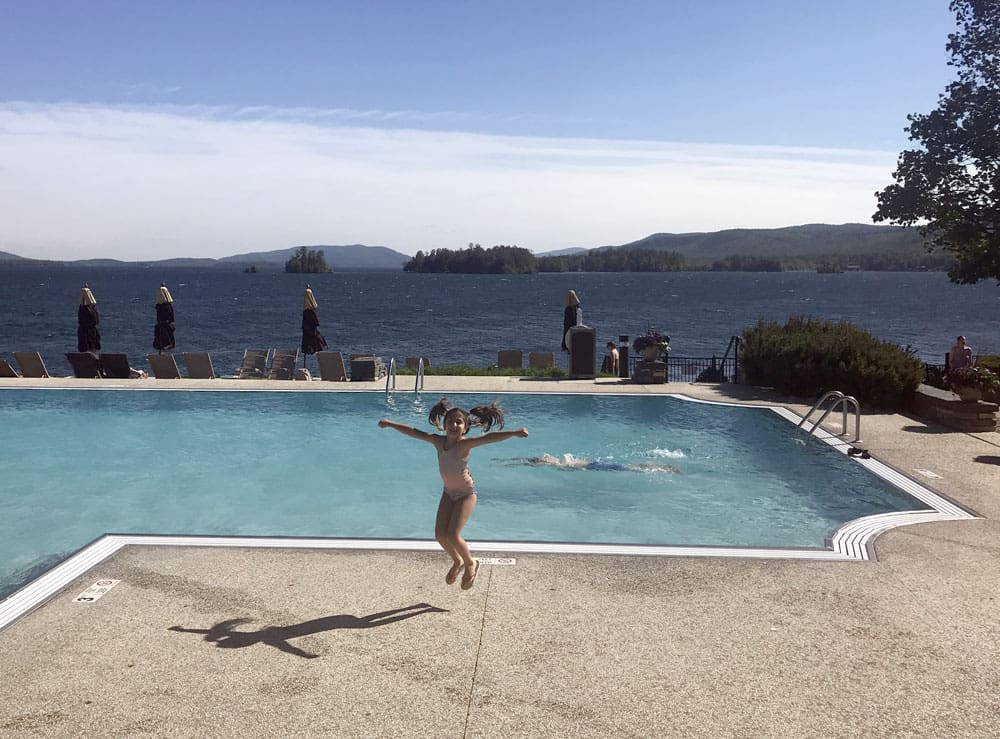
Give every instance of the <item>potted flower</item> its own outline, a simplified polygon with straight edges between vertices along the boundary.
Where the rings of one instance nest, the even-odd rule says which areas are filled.
[[[635,351],[642,354],[647,361],[652,361],[659,360],[662,356],[670,351],[669,340],[669,336],[661,334],[652,328],[647,328],[645,332],[634,340],[632,346]]]
[[[981,399],[984,392],[995,393],[1000,389],[1000,381],[995,374],[985,367],[972,366],[974,367],[963,367],[954,371],[949,374],[949,381],[952,389],[963,401],[972,401]]]

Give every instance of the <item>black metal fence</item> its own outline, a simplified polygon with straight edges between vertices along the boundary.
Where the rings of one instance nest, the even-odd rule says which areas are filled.
[[[737,382],[739,371],[739,358],[742,341],[740,336],[733,334],[721,358],[715,357],[685,357],[666,354],[666,382]],[[628,353],[628,376],[636,377],[636,365],[644,359],[641,355]],[[620,340],[625,346],[619,351],[628,352],[627,336],[621,336]]]
[[[732,356],[719,359],[715,357],[684,357],[667,355],[667,382],[735,382],[738,370],[738,359]],[[642,361],[642,357],[629,356],[630,376],[634,376],[636,363]]]

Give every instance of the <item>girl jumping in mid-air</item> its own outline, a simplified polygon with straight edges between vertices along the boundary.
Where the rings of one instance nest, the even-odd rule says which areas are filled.
[[[436,517],[435,538],[454,561],[445,578],[447,584],[453,584],[464,567],[461,589],[472,588],[478,573],[479,561],[472,558],[467,542],[460,535],[477,502],[477,492],[468,467],[468,457],[472,448],[517,437],[528,437],[528,430],[523,427],[515,431],[489,431],[494,427],[502,430],[504,423],[504,412],[495,404],[475,407],[468,411],[452,406],[445,397],[430,410],[429,421],[433,426],[444,431],[445,435],[428,433],[410,426],[383,418],[378,422],[379,428],[392,428],[410,437],[430,442],[437,450],[439,470],[444,486]],[[481,436],[466,437],[472,426],[481,426],[484,432]]]

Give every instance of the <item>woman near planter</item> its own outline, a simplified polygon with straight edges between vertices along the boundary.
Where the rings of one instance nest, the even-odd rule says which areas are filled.
[[[574,290],[569,290],[565,297],[563,335],[561,349],[566,352],[570,351],[567,342],[569,328],[583,324],[583,316],[579,298]]]
[[[972,348],[967,345],[965,336],[959,334],[955,344],[948,353],[948,375],[960,369],[973,366],[973,353]]]

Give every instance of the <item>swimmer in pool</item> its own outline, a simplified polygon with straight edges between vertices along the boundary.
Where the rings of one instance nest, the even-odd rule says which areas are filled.
[[[548,466],[566,470],[624,471],[647,472],[664,472],[681,473],[680,469],[674,465],[651,462],[623,463],[601,459],[585,459],[566,454],[560,457],[544,453],[540,456],[534,457],[519,457],[508,460],[504,466],[522,465],[533,466]]]

